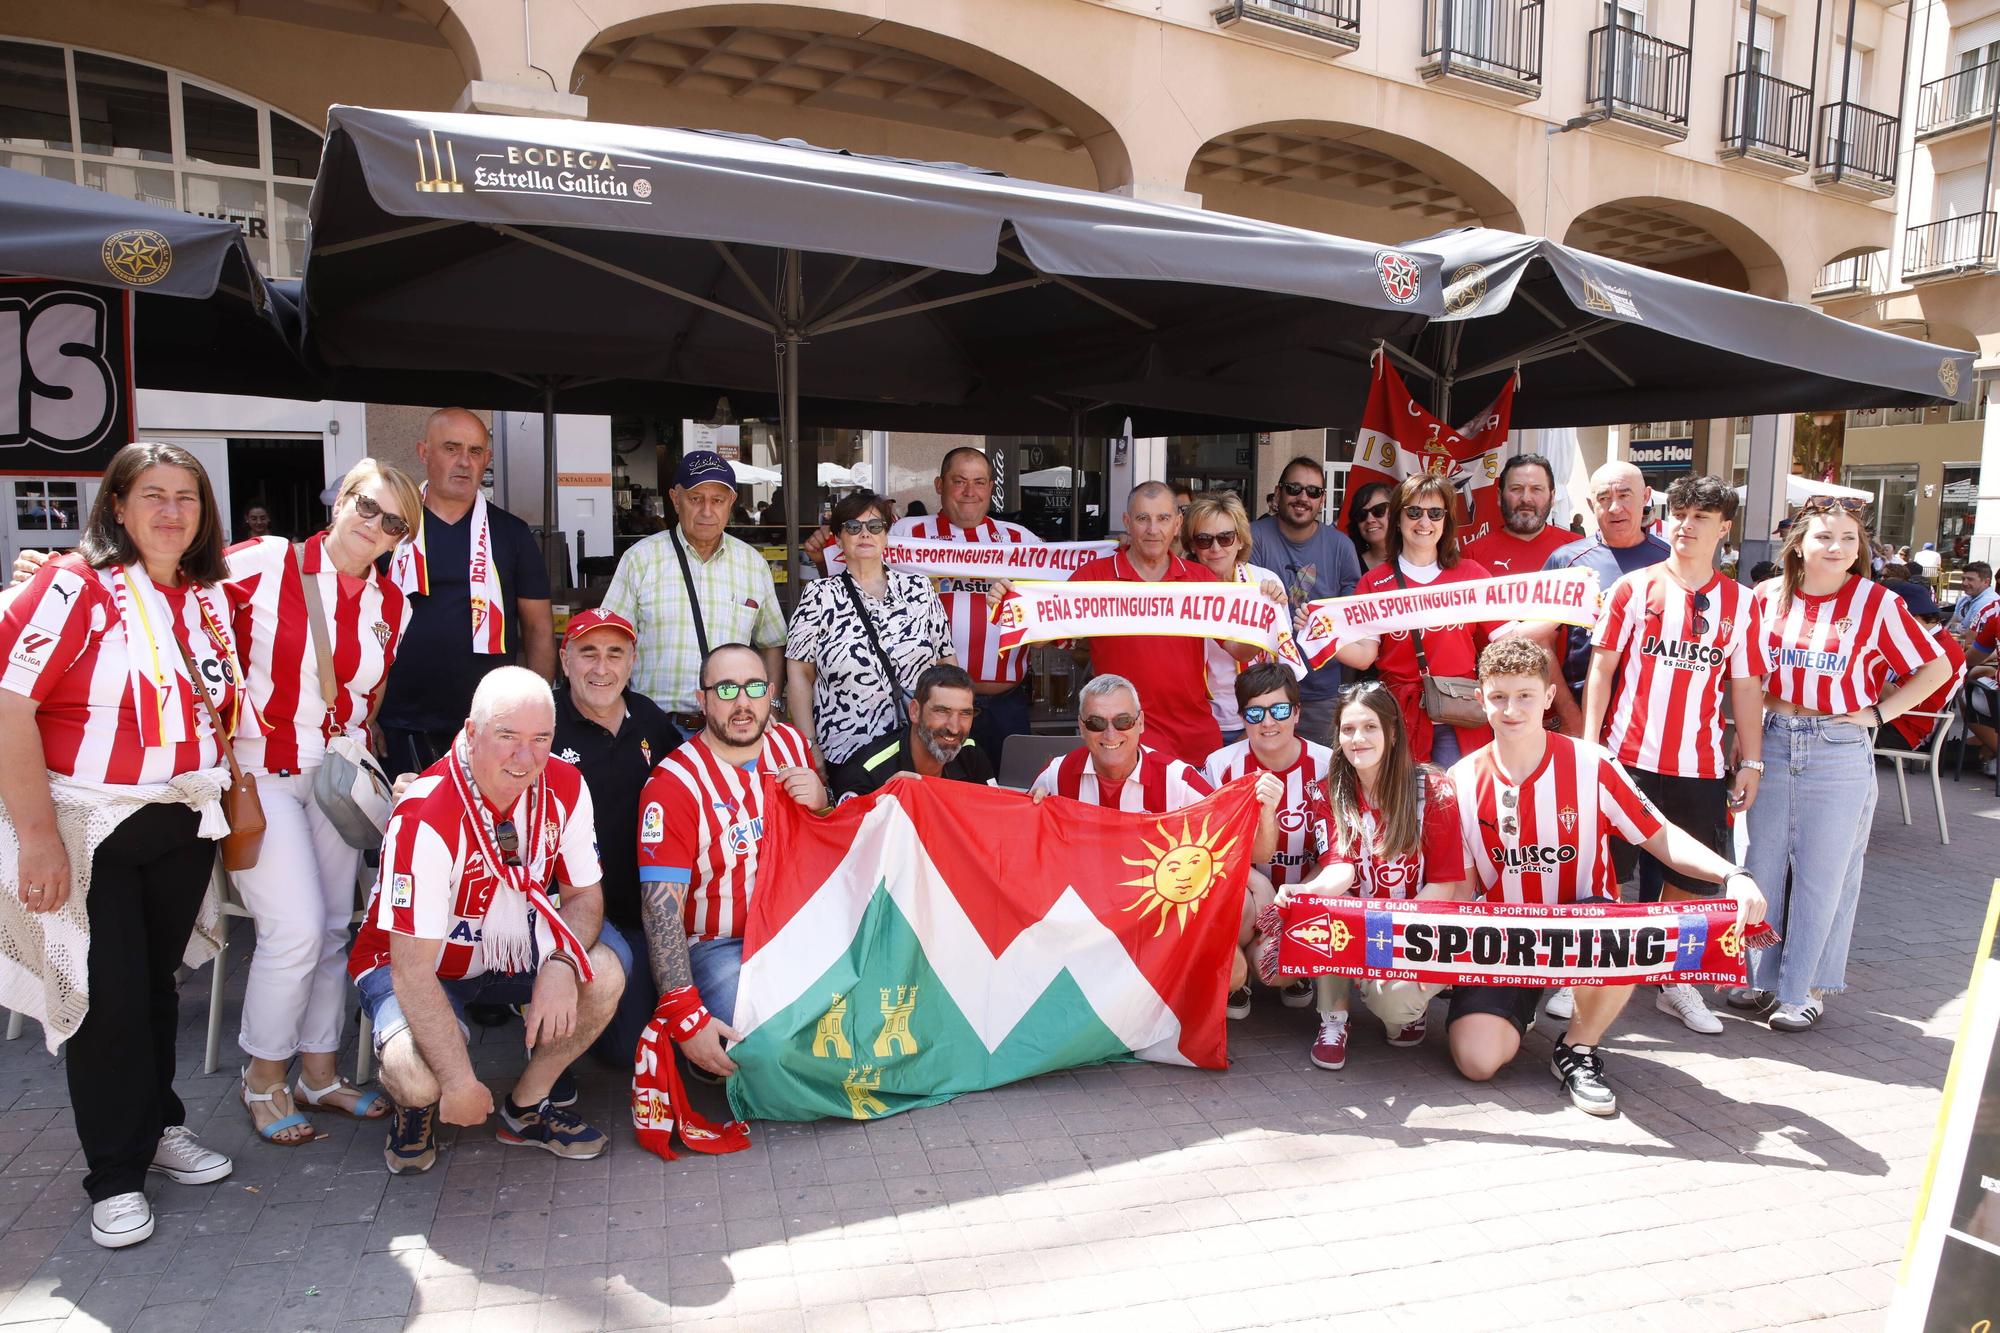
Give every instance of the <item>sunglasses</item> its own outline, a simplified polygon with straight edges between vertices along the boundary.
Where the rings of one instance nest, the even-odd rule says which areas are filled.
[[[1447,511],[1443,507],[1431,506],[1410,505],[1404,507],[1402,513],[1404,518],[1411,521],[1426,520],[1436,523],[1445,520]]]
[[[1267,716],[1272,720],[1280,722],[1291,718],[1297,710],[1297,706],[1290,702],[1282,702],[1269,705],[1252,705],[1243,709],[1243,716],[1247,723],[1254,725],[1263,723]]]
[[[1122,713],[1113,717],[1091,716],[1080,718],[1083,727],[1095,735],[1103,733],[1108,729],[1114,729],[1120,732],[1129,732],[1139,724],[1139,715]]]
[[[512,819],[501,821],[495,825],[494,832],[496,842],[502,854],[504,864],[511,866],[520,866],[519,853],[519,837]]]
[[[1389,502],[1384,501],[1367,506],[1360,511],[1361,516],[1368,519],[1381,519],[1387,516],[1390,507]]]
[[[1196,550],[1206,550],[1211,548],[1226,550],[1234,546],[1237,541],[1237,535],[1233,530],[1214,533],[1203,533],[1193,534],[1189,539],[1190,545]]]
[[[1508,812],[1501,819],[1500,830],[1504,836],[1515,836],[1518,826],[1515,811],[1518,805],[1518,791],[1510,787],[1503,787],[1499,794],[1500,805]]]
[[[1857,516],[1864,515],[1871,506],[1871,501],[1859,498],[1832,496],[1816,496],[1809,499],[1801,508],[1801,515],[1828,513],[1838,511]]]
[[[701,687],[704,691],[712,691],[723,701],[733,701],[741,695],[753,699],[763,699],[769,691],[770,683],[760,679],[747,682],[724,681]]]
[[[865,520],[849,520],[842,523],[841,532],[849,537],[858,536],[865,532],[870,535],[880,536],[888,530],[889,524],[879,517]]]
[[[393,538],[400,539],[408,535],[411,530],[409,522],[398,515],[388,513],[376,502],[367,496],[357,493],[351,496],[356,513],[364,520],[374,520],[378,522],[381,530]]]
[[[1711,628],[1705,613],[1710,609],[1711,601],[1705,592],[1690,593],[1690,603],[1693,610],[1692,629],[1696,635],[1706,635]]]
[[[1290,482],[1282,482],[1278,489],[1289,498],[1304,495],[1312,499],[1321,499],[1325,494],[1327,489],[1323,486]]]

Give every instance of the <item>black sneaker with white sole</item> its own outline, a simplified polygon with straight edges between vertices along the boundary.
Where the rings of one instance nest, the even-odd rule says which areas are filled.
[[[1558,1080],[1564,1084],[1574,1105],[1589,1114],[1609,1117],[1617,1112],[1617,1095],[1603,1076],[1603,1062],[1595,1047],[1581,1045],[1573,1046],[1562,1040],[1557,1040],[1552,1059],[1552,1071]]]

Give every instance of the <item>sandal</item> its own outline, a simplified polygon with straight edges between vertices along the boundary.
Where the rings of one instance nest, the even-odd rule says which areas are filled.
[[[266,1125],[258,1125],[255,1104],[268,1103],[283,1109],[277,1098],[289,1094],[282,1080],[266,1092],[253,1092],[247,1083],[247,1067],[243,1072],[241,1100],[251,1117],[253,1128],[261,1139],[279,1146],[296,1146],[312,1141],[317,1135],[312,1131],[309,1118],[295,1110]],[[289,1132],[301,1128],[308,1130],[303,1136],[285,1137]]]
[[[294,1096],[298,1103],[310,1108],[335,1112],[357,1120],[378,1120],[387,1116],[389,1108],[381,1093],[374,1090],[364,1090],[340,1076],[336,1076],[335,1081],[323,1088],[312,1089],[301,1074],[294,1086]],[[349,1107],[326,1099],[343,1094],[352,1094],[354,1098],[353,1107]]]

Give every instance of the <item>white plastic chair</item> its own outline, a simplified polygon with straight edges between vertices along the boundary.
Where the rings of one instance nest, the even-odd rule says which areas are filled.
[[[1940,756],[1944,741],[1952,728],[1957,713],[1950,708],[1935,712],[1913,710],[1901,716],[1934,719],[1934,727],[1923,749],[1916,751],[1874,747],[1873,752],[1875,756],[1892,760],[1895,765],[1903,823],[1910,826],[1912,819],[1905,773],[1905,764],[1921,765],[1928,770],[1942,845],[1950,845],[1945,806],[1942,793]]]

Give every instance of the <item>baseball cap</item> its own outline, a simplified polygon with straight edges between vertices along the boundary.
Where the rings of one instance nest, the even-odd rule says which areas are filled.
[[[611,628],[625,635],[636,643],[636,630],[630,621],[616,613],[594,608],[577,613],[570,618],[562,643],[565,648],[573,641],[593,630],[600,628]]]
[[[1912,581],[1889,581],[1883,585],[1898,594],[1911,614],[1922,617],[1933,617],[1940,614],[1940,609],[1929,589],[1922,584]]]
[[[728,463],[716,452],[705,450],[694,450],[683,455],[675,476],[674,486],[683,489],[710,482],[722,484],[734,491],[736,487],[735,473]]]

